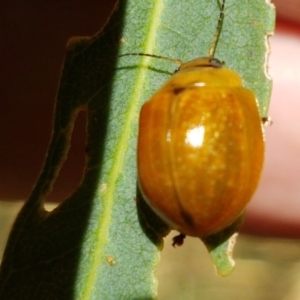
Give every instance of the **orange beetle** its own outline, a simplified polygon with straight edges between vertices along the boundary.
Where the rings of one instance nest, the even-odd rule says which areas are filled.
[[[209,57],[199,58],[181,65],[177,71],[143,106],[140,114],[137,158],[139,187],[145,200],[156,213],[170,226],[182,233],[180,236],[188,235],[203,238],[220,231],[232,224],[243,212],[257,186],[262,168],[264,155],[264,136],[256,98],[253,92],[243,86],[241,77],[234,71],[224,67],[220,61],[213,57],[223,22],[224,0],[222,6],[217,31]],[[181,244],[175,239],[174,244]],[[136,53],[132,55],[148,55]]]

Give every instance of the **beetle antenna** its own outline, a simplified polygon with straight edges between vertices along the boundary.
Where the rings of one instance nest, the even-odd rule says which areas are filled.
[[[180,59],[175,59],[163,56],[156,55],[152,54],[142,53],[127,53],[119,55],[119,57],[128,56],[144,56],[151,57],[155,58],[162,59],[170,61],[179,65],[182,65],[183,63],[184,62]]]
[[[220,11],[219,19],[217,25],[216,30],[212,44],[209,50],[209,57],[214,57],[214,56],[219,39],[223,23],[224,17],[225,4],[225,0],[222,0]]]

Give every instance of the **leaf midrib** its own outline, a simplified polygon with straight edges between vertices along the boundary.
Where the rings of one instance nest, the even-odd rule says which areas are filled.
[[[102,198],[103,206],[103,218],[99,219],[97,237],[97,241],[94,253],[98,253],[94,257],[89,268],[89,274],[87,277],[84,292],[83,290],[82,299],[90,300],[92,296],[93,289],[97,281],[97,271],[103,256],[103,252],[109,232],[109,227],[111,223],[111,213],[115,197],[115,193],[116,183],[124,164],[125,153],[126,153],[129,146],[128,141],[130,136],[132,125],[136,116],[136,109],[137,105],[140,100],[140,96],[146,83],[146,78],[147,68],[138,68],[137,79],[133,87],[125,118],[125,122],[114,155],[114,163],[107,178],[108,182],[107,188]],[[146,38],[142,52],[145,53],[152,54],[156,44],[158,28],[160,24],[161,17],[163,10],[163,0],[155,1],[149,18],[149,24],[147,38]],[[151,57],[142,56],[140,63],[142,65],[147,65]]]

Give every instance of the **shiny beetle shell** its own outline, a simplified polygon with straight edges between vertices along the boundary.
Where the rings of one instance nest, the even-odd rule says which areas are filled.
[[[202,238],[220,231],[228,226],[242,214],[257,186],[262,168],[264,153],[264,139],[261,119],[259,115],[257,102],[253,92],[242,86],[242,78],[235,72],[225,67],[215,58],[208,57],[197,59],[182,65],[179,69],[143,106],[140,115],[138,143],[138,177],[139,187],[145,200],[154,211],[168,224],[173,228],[185,234]]]

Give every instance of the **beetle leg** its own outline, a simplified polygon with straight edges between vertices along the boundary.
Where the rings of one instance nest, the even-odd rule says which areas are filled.
[[[264,126],[268,126],[272,125],[273,121],[272,121],[271,117],[267,116],[268,117],[262,117],[261,119],[262,123]]]
[[[182,233],[179,233],[181,234],[175,236],[172,240],[173,240],[172,246],[174,247],[183,245],[185,237],[186,237],[186,235]]]

